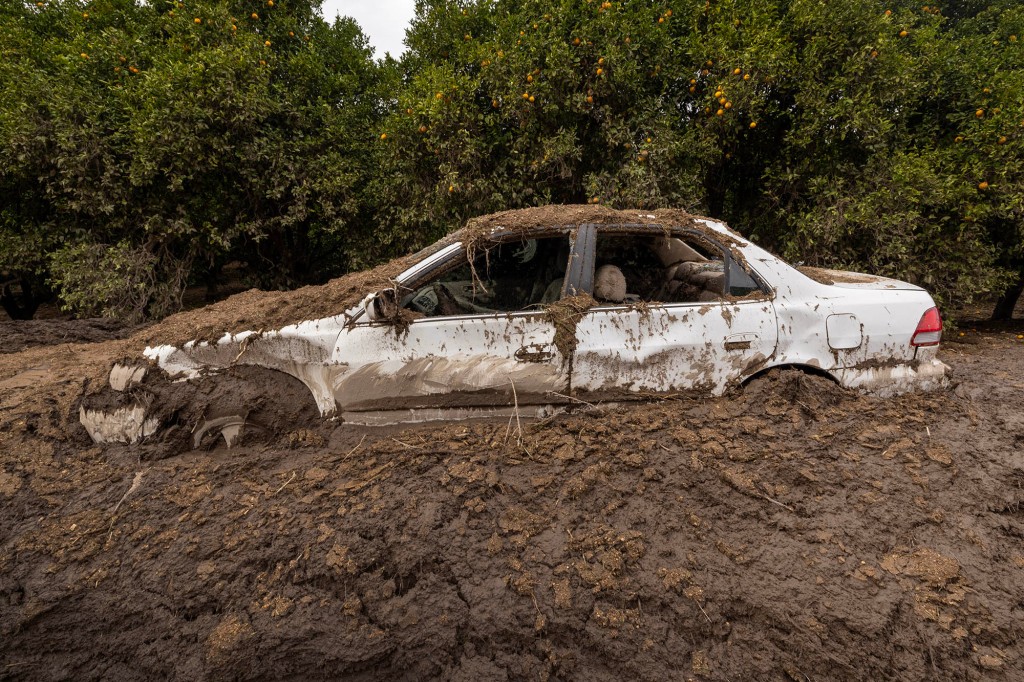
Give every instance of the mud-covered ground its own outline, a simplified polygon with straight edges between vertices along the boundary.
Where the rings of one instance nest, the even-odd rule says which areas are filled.
[[[956,386],[947,392],[882,400],[843,391],[823,380],[794,373],[772,377],[724,399],[680,399],[563,416],[539,423],[482,422],[372,430],[327,424],[280,430],[270,444],[161,453],[125,446],[94,446],[77,421],[76,403],[138,339],[91,322],[0,323],[0,341],[17,332],[37,336],[0,359],[0,679],[233,679],[680,680],[1024,680],[1024,344],[1019,327],[953,336],[941,355],[952,367]]]

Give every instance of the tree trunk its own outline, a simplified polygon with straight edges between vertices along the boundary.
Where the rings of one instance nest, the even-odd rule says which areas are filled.
[[[991,319],[994,321],[1007,321],[1012,319],[1013,313],[1017,303],[1024,290],[1024,272],[1020,272],[1017,281],[1009,286],[999,298],[996,303]]]

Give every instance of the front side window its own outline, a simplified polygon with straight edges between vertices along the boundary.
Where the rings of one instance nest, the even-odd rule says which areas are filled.
[[[560,298],[569,256],[569,240],[567,236],[514,240],[477,247],[472,264],[465,257],[407,293],[402,300],[402,306],[425,317],[483,314],[535,310]]]

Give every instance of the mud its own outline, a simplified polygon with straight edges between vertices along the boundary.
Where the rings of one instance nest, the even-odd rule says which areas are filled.
[[[154,367],[122,393],[100,391],[115,360],[137,359],[143,344],[218,337],[226,331],[270,329],[339,313],[389,282],[420,255],[294,292],[251,292],[135,330],[58,320],[34,327],[0,323],[0,506],[0,678],[16,680],[271,679],[448,680],[1024,680],[1024,408],[1024,325],[960,329],[939,356],[953,368],[949,391],[879,400],[841,389],[823,377],[772,372],[739,392],[719,398],[678,395],[657,403],[575,404],[578,412],[530,421],[524,415],[462,423],[370,428],[321,419],[306,387],[282,374],[245,366],[189,383],[169,383]],[[153,405],[170,428],[154,443],[94,445],[78,420],[80,407],[127,407],[140,402]],[[592,206],[536,209],[489,216],[466,230],[596,222],[683,222],[688,215],[655,211],[652,218]],[[236,424],[247,424],[234,448],[202,424]],[[552,311],[572,332],[575,310]]]
[[[60,319],[10,320],[5,317],[0,322],[0,353],[17,353],[29,348],[62,344],[87,343],[124,338],[141,329],[141,327],[126,327],[116,320],[100,318],[76,320]]]
[[[807,266],[799,266],[796,269],[803,274],[813,280],[821,284],[830,285],[838,283],[867,283],[876,282],[880,279],[871,275]]]
[[[955,387],[946,392],[878,400],[842,390],[823,378],[775,373],[732,396],[627,404],[534,421],[515,419],[374,429],[317,420],[286,383],[239,373],[236,383],[158,386],[155,376],[134,389],[178,410],[180,438],[149,445],[93,445],[78,421],[77,406],[115,360],[137,352],[137,340],[41,346],[0,357],[0,678],[20,680],[252,679],[663,680],[1015,680],[1024,678],[1024,514],[1024,342],[1020,325],[995,332],[970,332],[943,347],[941,358],[953,367]],[[219,410],[265,419],[270,443],[244,442],[229,450],[211,434],[193,450],[190,424]],[[237,309],[236,316],[256,319],[259,311]]]

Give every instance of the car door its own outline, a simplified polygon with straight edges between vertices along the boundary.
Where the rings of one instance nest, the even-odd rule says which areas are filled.
[[[370,414],[415,410],[424,418],[484,414],[496,407],[524,408],[562,401],[568,393],[569,363],[554,344],[555,329],[543,306],[560,298],[565,286],[565,271],[571,244],[568,229],[556,234],[527,239],[513,235],[472,249],[476,257],[471,267],[464,244],[411,280],[402,282],[399,319],[379,321],[360,319],[339,335],[333,356],[341,370],[333,381],[336,402],[348,421],[370,421]]]
[[[697,389],[720,395],[730,385],[754,373],[774,352],[778,338],[775,313],[771,300],[762,286],[731,251],[697,234],[654,232],[637,228],[627,231],[599,228],[593,258],[596,269],[594,291],[598,304],[581,317],[576,329],[577,342],[573,361],[572,388],[575,395],[585,399],[607,397],[629,393],[663,393]],[[624,300],[600,300],[601,273],[610,267],[624,271],[627,292]]]

